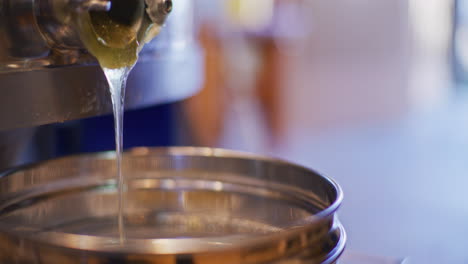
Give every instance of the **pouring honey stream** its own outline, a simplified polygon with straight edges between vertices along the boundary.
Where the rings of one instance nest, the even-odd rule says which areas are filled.
[[[126,183],[121,167],[123,143],[123,124],[126,84],[127,78],[138,59],[138,55],[144,45],[158,35],[167,17],[172,10],[172,0],[111,0],[109,11],[93,11],[76,13],[74,20],[78,27],[81,40],[90,53],[95,56],[107,79],[113,107],[116,154],[116,178],[118,186],[118,230],[120,243],[124,243],[126,238],[124,216]]]

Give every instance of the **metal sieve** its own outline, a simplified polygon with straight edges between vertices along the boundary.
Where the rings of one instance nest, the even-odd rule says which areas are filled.
[[[123,172],[126,178],[125,207],[125,241],[120,241],[117,225],[117,200],[114,153],[110,152],[68,157],[19,168],[7,173],[0,178],[0,263],[48,263],[77,263],[136,263],[140,264],[159,263],[177,264],[198,263],[202,264],[217,263],[335,263],[344,249],[346,237],[342,226],[335,215],[342,199],[342,192],[338,185],[330,179],[306,168],[279,160],[226,150],[206,148],[177,147],[173,148],[137,148],[124,153]]]

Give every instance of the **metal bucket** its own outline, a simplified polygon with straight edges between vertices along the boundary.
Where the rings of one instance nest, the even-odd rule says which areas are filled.
[[[218,149],[202,148],[168,148],[162,149],[138,148],[127,152],[124,157],[123,172],[126,178],[125,209],[125,222],[126,240],[120,241],[117,225],[117,200],[114,153],[103,153],[62,158],[18,169],[0,177],[0,263],[44,263],[48,264],[89,263],[165,263],[183,264],[190,263],[246,263],[335,263],[343,250],[346,238],[343,228],[335,215],[342,199],[342,193],[338,185],[331,180],[305,168],[283,161]]]

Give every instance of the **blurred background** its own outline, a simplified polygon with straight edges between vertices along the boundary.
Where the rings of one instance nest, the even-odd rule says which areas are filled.
[[[187,120],[182,129],[177,129],[179,144],[223,147],[267,154],[294,161],[317,170],[336,179],[344,189],[345,198],[340,215],[349,235],[348,252],[399,259],[406,258],[411,263],[468,263],[468,253],[465,239],[468,235],[468,198],[465,193],[468,182],[468,11],[468,1],[428,0],[312,0],[299,1],[285,0],[230,0],[226,1],[204,0],[200,6],[199,39],[205,51],[205,83],[201,93],[179,104],[176,120]]]
[[[468,175],[468,0],[224,0],[196,0],[197,16],[194,20],[200,45],[204,52],[204,82],[200,93],[184,101],[125,113],[124,141],[125,147],[142,146],[193,145],[228,148],[276,156],[310,167],[337,180],[345,191],[345,198],[339,214],[349,234],[348,258],[356,263],[367,263],[355,256],[368,256],[368,263],[393,263],[392,259],[406,259],[411,263],[468,263],[468,252],[465,239],[468,235],[468,198],[465,194]],[[54,154],[114,149],[112,117],[90,118],[81,124],[79,136],[67,129],[73,122],[60,125],[59,139],[52,142],[40,141],[44,144],[57,146]],[[76,140],[76,149],[61,149],[61,142]],[[381,262],[371,261],[376,256]]]

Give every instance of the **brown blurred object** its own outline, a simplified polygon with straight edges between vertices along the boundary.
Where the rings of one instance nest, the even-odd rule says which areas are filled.
[[[183,105],[183,109],[184,113],[187,118],[189,127],[193,135],[194,144],[206,146],[216,146],[221,135],[224,123],[224,116],[226,111],[224,67],[223,69],[224,62],[220,40],[216,35],[215,30],[210,26],[205,24],[201,28],[199,35],[200,43],[205,53],[205,81],[203,86],[201,92],[185,101]]]
[[[234,141],[242,145],[268,145],[273,146],[277,144],[286,130],[285,125],[283,104],[281,96],[284,92],[286,75],[289,59],[287,53],[281,51],[278,45],[277,35],[272,31],[273,21],[268,21],[268,25],[255,31],[238,25],[234,23],[234,30],[227,33],[222,31],[211,21],[202,25],[199,34],[200,42],[205,53],[205,82],[200,93],[183,103],[184,117],[188,119],[188,128],[191,132],[190,144],[209,146],[219,146],[226,131],[223,131],[227,123],[231,125],[227,134],[236,135]],[[260,138],[254,139],[250,138],[248,134],[251,129],[257,131]],[[252,120],[254,125],[249,125]]]
[[[287,59],[279,50],[274,39],[265,37],[261,38],[255,39],[255,43],[259,51],[260,63],[255,85],[255,93],[259,101],[262,113],[262,117],[265,119],[267,127],[269,143],[273,145],[278,142],[283,132],[282,112],[280,100],[280,92],[282,88],[282,84],[283,72],[281,67]]]

